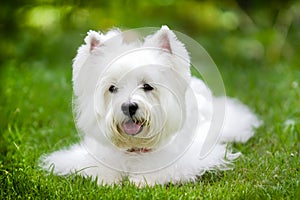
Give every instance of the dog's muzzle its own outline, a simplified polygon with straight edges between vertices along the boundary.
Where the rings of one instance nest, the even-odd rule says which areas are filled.
[[[143,128],[143,123],[135,119],[134,116],[139,107],[138,108],[138,104],[134,102],[130,102],[128,103],[124,103],[121,105],[121,109],[124,115],[125,115],[130,118],[129,119],[129,120],[124,122],[122,125],[122,127],[125,133],[132,136],[137,134],[141,132]]]

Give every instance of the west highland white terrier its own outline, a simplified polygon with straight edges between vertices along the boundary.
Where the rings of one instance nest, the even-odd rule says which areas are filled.
[[[85,44],[80,47],[74,60],[73,68],[74,107],[76,118],[76,124],[82,138],[80,143],[41,158],[41,167],[58,175],[79,174],[83,176],[97,178],[99,184],[108,184],[121,183],[124,178],[139,186],[194,181],[206,171],[216,169],[223,170],[230,169],[232,161],[241,154],[232,152],[227,146],[227,142],[246,142],[254,133],[253,129],[261,124],[257,118],[247,107],[236,100],[225,97],[214,97],[206,84],[201,80],[191,76],[190,68],[191,64],[189,54],[184,44],[178,40],[177,35],[166,26],[162,26],[160,30],[141,39],[136,40],[131,34],[117,30],[112,30],[105,34],[93,31],[89,31],[85,39]],[[225,112],[222,116],[222,107]]]

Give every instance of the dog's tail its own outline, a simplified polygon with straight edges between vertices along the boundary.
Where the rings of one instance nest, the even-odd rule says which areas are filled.
[[[237,100],[225,97],[218,97],[220,98],[216,98],[214,103],[223,102],[225,102],[225,117],[222,130],[221,132],[222,134],[220,140],[222,142],[240,142],[244,143],[245,142],[254,135],[254,129],[259,127],[262,123],[262,121],[258,119],[258,117],[246,106]]]

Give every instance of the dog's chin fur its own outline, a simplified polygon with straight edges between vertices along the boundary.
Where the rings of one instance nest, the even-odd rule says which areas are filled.
[[[40,165],[43,169],[51,171],[59,175],[64,175],[75,173],[96,178],[99,184],[109,184],[120,183],[125,176],[138,186],[193,181],[206,171],[216,169],[223,170],[230,169],[232,161],[241,153],[232,153],[227,147],[226,142],[246,142],[254,133],[252,129],[259,126],[260,122],[257,118],[247,107],[236,100],[224,97],[213,97],[209,89],[202,81],[191,76],[189,55],[183,44],[176,37],[174,33],[164,25],[158,32],[145,38],[145,42],[137,41],[130,41],[130,37],[117,30],[110,31],[106,34],[90,31],[85,39],[85,44],[78,49],[78,54],[74,60],[73,69],[74,106],[76,114],[76,125],[82,136],[81,143],[42,157]],[[121,109],[124,103],[133,103],[139,106],[129,114],[127,110]],[[225,106],[225,120],[215,121],[213,116],[222,116],[222,105]],[[208,137],[215,138],[213,145],[207,145]],[[221,127],[215,132],[212,127]],[[200,152],[207,152],[204,156]]]

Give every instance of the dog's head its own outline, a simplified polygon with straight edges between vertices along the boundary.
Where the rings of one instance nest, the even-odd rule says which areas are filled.
[[[90,122],[81,116],[95,115],[90,120],[97,119],[99,134],[103,134],[116,146],[122,149],[130,151],[146,151],[163,146],[171,140],[174,135],[181,127],[185,119],[185,93],[189,83],[190,75],[189,67],[190,63],[188,54],[184,46],[176,37],[174,33],[165,26],[154,34],[147,37],[142,41],[130,41],[128,35],[117,31],[110,32],[105,35],[90,31],[85,40],[87,44],[82,46],[79,50],[73,66],[73,70],[74,92],[77,98],[77,104],[79,113],[78,120],[79,126],[88,131]]]

